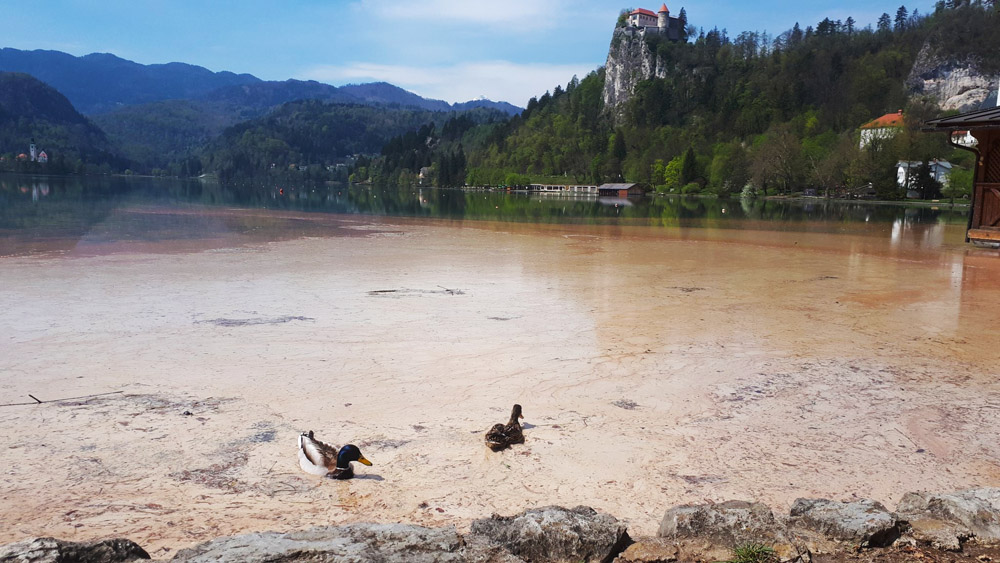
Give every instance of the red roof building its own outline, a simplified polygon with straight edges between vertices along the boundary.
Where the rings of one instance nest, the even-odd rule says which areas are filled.
[[[889,113],[884,115],[861,126],[861,129],[881,128],[890,127],[903,127],[904,123],[902,110],[898,110],[896,113]]]
[[[859,148],[863,149],[874,141],[878,140],[883,141],[890,139],[904,126],[904,120],[903,111],[900,110],[894,113],[888,113],[861,126],[861,128]]]

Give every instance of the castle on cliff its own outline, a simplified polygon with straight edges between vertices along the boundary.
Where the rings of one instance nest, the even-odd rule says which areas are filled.
[[[627,27],[637,28],[645,33],[656,33],[664,35],[671,41],[680,41],[683,35],[683,28],[685,24],[679,17],[672,17],[668,8],[664,2],[657,14],[642,8],[633,10],[629,15],[626,21]]]

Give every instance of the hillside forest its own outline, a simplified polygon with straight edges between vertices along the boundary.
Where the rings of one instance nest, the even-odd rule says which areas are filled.
[[[824,20],[803,29],[798,25],[774,38],[748,31],[733,38],[724,30],[689,30],[690,42],[676,43],[647,36],[649,46],[668,66],[667,78],[643,81],[623,108],[603,108],[603,68],[530,101],[525,111],[506,122],[478,126],[454,140],[433,131],[428,138],[436,150],[425,151],[425,140],[412,137],[395,139],[372,165],[369,176],[387,182],[408,182],[417,165],[445,172],[441,185],[517,185],[531,182],[594,183],[621,181],[647,183],[660,192],[730,194],[746,191],[786,194],[813,187],[820,194],[876,192],[881,199],[903,197],[896,182],[896,163],[901,160],[927,162],[938,157],[956,164],[951,190],[959,192],[971,187],[971,153],[950,147],[945,136],[920,132],[923,121],[943,114],[933,100],[909,96],[904,82],[924,45],[940,60],[975,61],[982,74],[1000,74],[1000,60],[990,54],[1000,49],[1000,14],[996,3],[941,2],[933,14],[924,15],[901,6],[894,15],[883,14],[876,27],[857,28],[852,18],[842,21]],[[906,126],[894,138],[859,148],[859,125],[901,108]],[[912,181],[930,198],[942,195],[924,167]],[[401,150],[417,157],[414,165],[402,164]],[[456,162],[465,163],[465,171],[455,169]]]

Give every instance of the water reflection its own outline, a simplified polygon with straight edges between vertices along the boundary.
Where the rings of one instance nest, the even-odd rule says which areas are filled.
[[[858,202],[754,200],[724,200],[684,197],[606,198],[424,188],[393,188],[319,184],[281,185],[240,182],[225,184],[207,181],[116,177],[40,177],[0,175],[0,249],[9,238],[81,237],[111,218],[117,210],[152,206],[161,210],[123,227],[128,238],[205,236],[215,228],[251,229],[260,228],[230,224],[196,229],[190,217],[168,219],[169,210],[189,210],[194,216],[207,210],[235,207],[265,210],[510,222],[533,224],[583,224],[625,226],[648,226],[679,230],[682,237],[686,229],[778,231],[853,234],[877,237],[891,246],[935,248],[946,243],[946,226],[960,226],[966,223],[966,209],[907,207]],[[100,228],[112,239],[116,233]]]

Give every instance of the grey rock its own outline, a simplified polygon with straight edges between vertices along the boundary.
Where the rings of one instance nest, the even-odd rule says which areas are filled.
[[[789,526],[794,531],[802,531],[818,534],[826,538],[841,542],[847,542],[860,547],[887,547],[900,537],[904,524],[880,503],[867,499],[850,502],[841,502],[824,499],[810,499],[800,498],[795,501],[790,512]]]
[[[679,561],[728,559],[733,548],[750,543],[763,544],[773,549],[783,561],[796,560],[802,556],[803,550],[792,541],[783,524],[775,518],[770,508],[763,504],[734,500],[721,503],[677,506],[668,510],[662,519],[657,536],[677,543],[680,549]]]
[[[974,536],[980,544],[1000,544],[1000,488],[980,488],[941,494],[922,492],[906,493],[897,506],[897,512],[911,524],[911,532],[915,539],[926,542],[945,549],[960,549],[961,543]]]
[[[112,563],[130,561],[141,559],[150,559],[149,554],[134,542],[126,539],[113,539],[81,543],[58,540],[50,537],[33,539],[0,546],[0,563]]]
[[[749,542],[775,543],[787,541],[783,527],[774,517],[769,507],[760,503],[735,500],[716,504],[683,505],[671,508],[665,514],[661,522],[657,536],[672,540],[697,539],[707,540],[714,544],[730,548]]]
[[[328,526],[288,533],[266,532],[219,538],[188,549],[179,550],[172,561],[188,563],[205,562],[260,563],[317,562],[360,563],[364,562],[463,563],[467,562],[494,563],[510,561],[498,547],[482,542],[469,546],[453,527],[433,528],[402,524],[355,524],[344,526]]]
[[[471,527],[472,533],[483,536],[528,562],[588,561],[599,562],[609,562],[623,550],[630,541],[626,529],[626,525],[610,515],[599,513],[592,508],[581,506],[571,509],[555,506],[527,510],[517,515],[508,517],[495,515],[489,518],[474,521]]]
[[[654,78],[666,78],[668,69],[663,61],[651,50],[645,39],[645,32],[640,29],[618,27],[614,31],[605,67],[605,82],[602,94],[605,106],[617,118],[621,117],[621,111],[634,93],[636,85],[640,82]]]
[[[943,110],[971,111],[987,106],[992,98],[995,106],[995,95],[1000,77],[983,74],[979,69],[981,65],[975,60],[944,59],[937,55],[934,47],[929,41],[922,48],[917,57],[906,81],[906,85],[911,95],[921,95],[930,97],[936,100]]]

